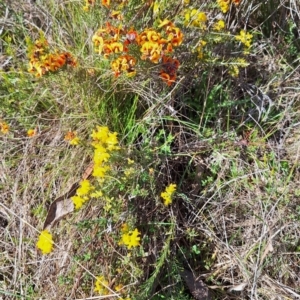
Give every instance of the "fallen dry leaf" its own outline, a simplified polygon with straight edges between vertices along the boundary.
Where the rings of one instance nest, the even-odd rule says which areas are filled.
[[[43,229],[49,229],[61,219],[66,215],[74,211],[74,206],[73,202],[70,198],[76,194],[76,190],[78,189],[79,185],[79,183],[74,183],[71,187],[68,192],[54,200],[51,204],[48,211],[46,219],[44,223]],[[82,180],[88,179],[91,175],[93,170],[94,165],[92,161],[85,170],[82,177]]]
[[[53,201],[49,208],[48,213],[46,219],[44,223],[43,229],[49,229],[62,218],[69,213],[74,211],[74,206],[73,202],[70,198],[75,195],[76,191],[79,186],[79,184],[78,183],[74,183],[67,193],[66,193],[62,196],[58,197],[57,199]]]

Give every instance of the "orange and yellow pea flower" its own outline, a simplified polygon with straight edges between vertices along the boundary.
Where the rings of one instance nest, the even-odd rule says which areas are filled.
[[[176,80],[176,75],[169,75],[169,74],[162,71],[161,70],[160,75],[161,79],[169,86],[171,86]]]
[[[28,137],[32,137],[36,136],[37,132],[37,130],[35,129],[30,129],[27,131],[27,135]]]
[[[102,0],[102,5],[108,8],[110,8],[110,0]]]
[[[170,58],[172,57],[163,56],[162,59],[162,69],[160,72],[160,76],[165,83],[169,86],[170,86],[175,82],[176,78],[176,73],[178,69],[180,64],[178,60],[176,59]]]
[[[64,139],[70,143],[70,145],[78,145],[80,141],[79,137],[78,137],[76,132],[68,131],[70,132],[67,132]]]
[[[0,122],[0,130],[3,134],[7,134],[9,132],[9,128],[10,128],[8,124],[7,123],[3,121],[4,122]]]
[[[122,71],[127,73],[127,76],[134,76],[136,71],[135,71],[134,67],[136,63],[136,62],[135,58],[129,55],[124,55],[119,57],[111,63],[112,70],[113,70],[116,77],[118,77],[121,73]]]

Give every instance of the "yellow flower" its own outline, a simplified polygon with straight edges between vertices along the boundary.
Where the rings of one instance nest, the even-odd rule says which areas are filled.
[[[80,182],[80,186],[77,190],[76,193],[79,197],[80,196],[88,195],[90,191],[94,189],[95,188],[91,185],[89,180],[85,179]]]
[[[77,137],[73,138],[75,139],[70,140],[69,144],[70,142],[70,145],[78,145],[80,141],[81,140]]]
[[[110,166],[96,165],[94,167],[93,174],[91,174],[95,177],[104,178],[106,174],[106,172],[110,170]]]
[[[129,177],[130,175],[134,174],[135,169],[132,167],[125,169],[124,172],[125,177]]]
[[[117,292],[121,291],[123,289],[124,285],[120,283],[119,284],[114,287],[114,288],[116,291]]]
[[[120,148],[119,146],[115,146],[118,144],[117,132],[112,133],[110,132],[109,131],[108,136],[106,141],[107,149],[110,151],[115,150],[119,150]]]
[[[29,129],[27,132],[27,136],[30,137],[34,137],[36,134],[36,130],[34,129]]]
[[[70,131],[68,132],[67,132],[64,139],[67,141],[69,141],[70,145],[78,145],[80,141],[81,140],[77,137],[77,133],[75,132]]]
[[[0,130],[3,134],[7,134],[9,131],[9,125],[5,122],[0,122]]]
[[[207,43],[206,41],[202,40],[200,40],[197,45],[198,45],[196,49],[195,49],[198,53],[198,57],[199,59],[203,59],[204,57],[204,53],[203,48]]]
[[[83,197],[76,195],[72,197],[71,198],[71,199],[73,202],[75,206],[75,209],[77,209],[81,208],[83,204],[87,201],[88,201],[88,197]]]
[[[105,149],[102,145],[94,145],[95,149],[94,153],[94,157],[93,157],[95,165],[96,164],[102,164],[103,162],[107,162],[110,157],[110,155],[111,154],[107,153],[106,147]]]
[[[217,31],[220,31],[224,29],[225,28],[225,24],[224,20],[220,20],[218,21],[213,25],[213,29]]]
[[[165,191],[161,193],[161,197],[162,197],[164,201],[164,205],[167,206],[172,203],[172,197],[176,190],[176,184],[171,184],[167,187],[166,187]]]
[[[235,66],[231,66],[229,69],[229,74],[233,77],[238,77],[239,73],[239,69],[238,66],[234,65]]]
[[[40,235],[37,243],[36,244],[37,248],[41,250],[43,254],[49,254],[53,249],[53,244],[54,244],[51,233],[47,230],[43,230]]]
[[[101,126],[97,126],[97,131],[93,130],[92,135],[91,135],[95,142],[96,141],[101,143],[105,143],[108,137],[109,130],[108,127],[104,126],[100,127]]]
[[[202,29],[206,29],[206,27],[205,22],[207,21],[207,17],[205,13],[203,12],[201,12],[196,9],[186,9],[185,12],[185,17],[184,26],[188,26],[190,25],[201,28]]]
[[[237,35],[236,34],[235,39],[239,41],[243,44],[248,48],[251,46],[251,42],[252,42],[253,35],[249,33],[246,33],[245,30],[241,30],[239,35]]]
[[[140,245],[140,239],[142,239],[138,236],[141,234],[138,230],[139,229],[134,229],[136,230],[125,232],[124,233],[122,229],[123,235],[122,233],[121,239],[119,243],[119,245],[124,245],[129,249],[133,248],[131,247],[136,247]]]
[[[249,64],[245,59],[241,58],[237,58],[236,60],[236,64],[240,66],[241,67],[245,68],[245,67],[249,66]]]
[[[129,158],[127,158],[127,161],[129,165],[133,164],[134,162],[134,160],[132,160]]]
[[[239,69],[240,67],[244,68],[248,66],[249,64],[245,59],[241,58],[238,58],[231,63],[233,64],[229,66],[229,74],[234,77],[237,77],[239,74]]]
[[[225,13],[229,10],[230,2],[230,0],[217,0],[217,2],[222,12]]]
[[[105,279],[103,275],[101,276],[97,276],[96,279],[94,291],[99,293],[99,295],[109,295],[110,293],[109,289],[108,291],[109,284],[107,280]]]

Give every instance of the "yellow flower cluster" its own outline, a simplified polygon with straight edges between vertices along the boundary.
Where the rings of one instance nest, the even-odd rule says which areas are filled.
[[[204,30],[206,27],[207,17],[205,13],[200,11],[196,9],[186,9],[185,12],[185,18],[184,25],[187,26],[192,26],[197,27]]]
[[[121,149],[118,145],[117,133],[115,132],[113,133],[109,131],[108,127],[104,126],[97,126],[97,130],[93,130],[91,135],[93,139],[92,144],[94,148],[93,162],[94,162],[93,170],[92,175],[97,178],[98,178],[100,182],[103,180],[106,174],[111,168],[108,162],[110,158],[112,151]],[[102,191],[94,191],[96,187],[92,186],[92,185],[88,179],[80,181],[80,186],[76,191],[76,195],[70,198],[74,204],[76,209],[81,208],[84,203],[88,201],[91,197],[98,198],[103,196]],[[69,140],[71,144],[75,144],[76,138],[76,133],[70,132],[66,135],[65,140]]]
[[[113,132],[113,133],[109,131],[108,127],[97,126],[97,130],[93,130],[92,135],[93,140],[92,144],[94,148],[94,157],[93,155],[94,166],[92,175],[102,181],[106,174],[111,168],[108,162],[112,151],[119,150],[120,148],[118,144],[117,132]]]
[[[96,279],[94,290],[95,292],[99,293],[100,296],[106,296],[113,293],[109,289],[109,283],[102,274],[101,276],[97,276]],[[123,285],[122,284],[118,284],[114,288],[116,292],[120,292],[120,291],[123,287]],[[123,298],[118,297],[118,299],[123,300],[131,300],[129,297]]]
[[[108,281],[107,281],[103,275],[99,276],[97,276],[96,279],[94,291],[100,293],[98,294],[102,296],[109,295],[110,293],[110,292],[107,288],[109,285]]]
[[[89,200],[91,195],[90,194],[91,191],[95,189],[94,188],[91,184],[89,180],[85,179],[80,182],[80,186],[76,191],[76,195],[72,197],[71,198],[75,206],[75,209],[77,209],[81,208],[83,204]]]
[[[165,29],[165,32],[160,33],[153,29],[145,29],[137,38],[137,43],[141,46],[140,50],[142,54],[141,59],[144,60],[148,59],[153,63],[157,64],[162,56],[173,52],[173,47],[177,47],[181,44],[183,39],[183,35],[179,28],[174,25],[173,23],[166,19],[160,23],[159,27]]]
[[[124,245],[129,249],[133,248],[131,247],[136,247],[140,245],[140,239],[142,239],[138,236],[141,234],[138,230],[137,228],[132,231],[130,231],[127,224],[123,224],[122,229],[121,228],[122,234],[121,239],[119,243],[119,245]]]
[[[223,20],[219,20],[213,25],[213,29],[217,31],[222,31],[225,27],[225,21]]]
[[[198,57],[199,59],[203,59],[204,57],[204,51],[203,51],[205,46],[207,43],[206,41],[202,40],[201,39],[198,43],[198,45],[196,49],[196,50],[198,53]]]
[[[250,48],[252,41],[253,35],[249,33],[245,33],[247,32],[245,30],[241,30],[239,35],[237,35],[236,34],[235,39],[239,41],[243,44],[244,44],[246,48]]]
[[[52,234],[47,230],[43,230],[40,235],[37,243],[36,244],[37,248],[41,250],[43,254],[49,254],[53,249],[53,245],[54,243],[52,238]]]
[[[161,193],[161,197],[162,197],[164,201],[164,205],[167,206],[172,203],[172,199],[174,192],[175,194],[176,188],[176,184],[170,184],[170,185],[166,187],[165,191]]]
[[[232,3],[237,6],[240,4],[241,0],[217,0],[218,5],[223,13],[227,13],[229,9],[231,3]]]
[[[238,68],[244,68],[248,66],[249,64],[245,59],[241,58],[236,58],[232,63],[229,68],[229,74],[234,77],[237,77],[239,74],[240,69]]]
[[[136,62],[135,58],[129,55],[123,55],[121,56],[120,56],[115,60],[111,63],[112,70],[114,71],[115,76],[119,76],[121,73],[122,72],[126,72],[127,76],[130,77],[135,75],[136,74],[135,67]]]

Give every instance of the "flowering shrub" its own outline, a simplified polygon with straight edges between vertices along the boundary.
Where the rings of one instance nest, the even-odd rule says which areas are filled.
[[[106,25],[98,29],[92,38],[95,50],[99,54],[105,58],[111,60],[111,68],[116,78],[123,73],[130,77],[138,75],[138,68],[143,66],[142,60],[146,62],[149,69],[149,63],[156,65],[160,65],[159,77],[169,86],[176,82],[177,76],[177,72],[181,63],[181,55],[179,51],[175,54],[175,48],[184,44],[184,40],[190,40],[186,46],[191,53],[197,53],[196,57],[205,63],[211,63],[228,67],[228,72],[232,77],[237,77],[240,69],[248,66],[244,57],[237,57],[244,60],[242,62],[226,58],[222,55],[214,54],[212,50],[215,49],[217,44],[233,43],[237,41],[241,42],[245,47],[243,54],[248,55],[252,40],[252,35],[243,30],[233,38],[231,33],[226,31],[226,25],[224,19],[219,16],[215,16],[204,11],[205,4],[201,10],[196,7],[191,7],[188,1],[183,2],[185,6],[189,5],[180,12],[177,21],[182,27],[181,29],[167,18],[162,20],[158,17],[169,11],[168,4],[155,1],[153,5],[154,26],[150,28],[142,28],[138,31],[134,26],[127,28],[124,24],[124,18],[122,14],[122,10],[124,6],[124,2],[120,3],[117,1],[103,1],[100,3],[108,9],[111,22],[107,22]],[[240,5],[241,0],[217,0],[217,4],[225,15],[229,10],[231,3],[236,6]],[[95,1],[87,1],[85,8],[94,6]],[[184,62],[188,65],[191,60]],[[206,8],[210,9],[209,4]]]
[[[106,59],[113,57],[111,63],[111,67],[116,78],[123,73],[130,77],[136,75],[136,67],[139,60],[149,62],[153,64],[158,64],[162,62],[163,66],[160,75],[163,81],[170,85],[175,82],[176,76],[176,72],[179,66],[179,61],[171,56],[174,52],[174,48],[180,46],[183,41],[183,35],[180,29],[167,19],[161,21],[156,28],[143,28],[140,33],[133,27],[127,29],[122,22],[123,17],[120,11],[122,5],[118,6],[118,10],[113,10],[110,5],[110,1],[102,1],[102,5],[112,10],[110,16],[117,24],[113,25],[108,21],[104,27],[99,28],[92,37],[95,51]],[[167,60],[169,64],[173,64],[171,70],[165,67]],[[114,0],[114,7],[118,4]],[[85,9],[91,6],[86,4]]]
[[[233,35],[226,27],[225,18],[219,15],[216,16],[212,13],[208,13],[211,8],[207,5],[207,11],[205,5],[200,8],[187,8],[183,10],[180,21],[183,27],[183,31],[187,40],[189,40],[189,44],[186,47],[188,52],[196,54],[197,59],[195,64],[203,63],[203,65],[208,64],[215,66],[226,66],[229,74],[233,77],[237,77],[241,68],[245,68],[250,64],[246,62],[246,57],[249,53],[252,42],[253,35],[242,29],[238,35]],[[232,2],[237,7],[241,1],[219,0],[217,2],[223,13],[227,13]],[[185,62],[189,69],[193,66],[194,60],[193,56],[191,56],[190,61]],[[243,51],[240,51],[240,45],[241,43],[244,47]],[[234,52],[235,53],[232,58],[230,54]]]
[[[204,69],[208,64],[226,66],[228,74],[234,77],[239,76],[239,70],[248,66],[246,57],[251,47],[253,35],[241,29],[237,35],[230,32],[225,23],[226,18],[221,14],[217,15],[208,10],[212,7],[204,5],[200,8],[189,6],[188,1],[184,1],[183,5],[175,20],[163,17],[169,4],[161,4],[157,1],[152,5],[154,21],[143,24],[127,25],[125,18],[122,13],[125,1],[114,1],[104,0],[100,2],[110,18],[93,35],[91,40],[96,54],[109,62],[111,73],[116,78],[122,75],[138,79],[142,78],[142,71],[153,67],[160,80],[168,86],[172,86],[178,78],[179,67],[187,73],[182,74],[187,77],[195,65],[201,65]],[[107,126],[98,126],[92,132],[90,145],[92,149],[92,157],[93,165],[91,175],[88,179],[81,180],[75,194],[71,199],[76,210],[81,209],[85,203],[93,198],[101,203],[101,213],[112,223],[106,226],[119,226],[121,214],[128,208],[129,199],[133,199],[141,190],[137,183],[130,196],[122,192],[128,188],[127,183],[138,174],[134,161],[128,159],[128,167],[124,162],[125,155],[120,146],[117,133],[111,132]],[[30,60],[29,71],[39,78],[49,72],[54,72],[66,65],[76,66],[77,62],[69,52],[50,52],[48,42],[42,37],[28,46],[28,55]],[[133,226],[129,229],[126,223],[122,227],[120,235],[109,236],[110,229],[106,229],[109,241],[113,247],[122,246],[121,253],[125,249],[131,250],[141,246],[142,241],[146,241],[148,232],[143,230],[144,238],[138,229]],[[111,291],[118,290],[120,285],[116,286],[106,274],[98,276],[95,285],[94,291],[104,296],[109,295]],[[154,183],[153,188],[156,200],[160,196],[165,207],[169,207],[172,203],[177,186],[174,182],[158,195]],[[45,230],[36,246],[45,254],[52,252],[52,235]],[[64,138],[71,145],[87,146],[77,135],[76,131],[68,131]],[[231,3],[238,5],[239,1],[224,1],[218,0],[218,5],[224,14],[229,10]],[[84,10],[89,11],[98,4],[95,0],[86,0]],[[216,50],[224,47],[239,53],[233,57]],[[95,69],[88,67],[87,72],[91,77],[95,76]],[[127,216],[128,222],[135,220],[132,216]],[[146,244],[142,246],[139,251],[146,251]],[[33,136],[35,132],[30,132],[27,136]],[[166,208],[162,213],[168,213]],[[51,237],[45,240],[45,236]]]

